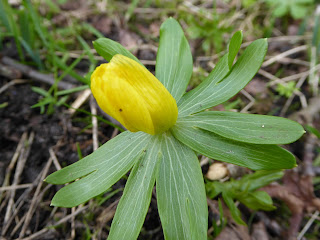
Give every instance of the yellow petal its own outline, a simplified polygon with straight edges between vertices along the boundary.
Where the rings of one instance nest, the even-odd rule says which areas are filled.
[[[135,61],[122,55],[117,54],[113,57],[109,63],[100,65],[94,72],[91,77],[91,86],[92,92],[100,107],[108,114],[116,119],[121,123],[129,130],[134,132],[139,131],[143,131],[153,135],[164,132],[174,125],[177,119],[178,111],[175,99],[171,95],[158,79],[154,76],[145,68]]]

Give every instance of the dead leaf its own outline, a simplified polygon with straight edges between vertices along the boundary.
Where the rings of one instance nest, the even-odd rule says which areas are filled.
[[[127,49],[132,50],[133,50],[133,54],[135,54],[137,53],[138,47],[141,42],[141,40],[138,35],[134,33],[127,30],[121,29],[119,31],[119,40],[120,44],[127,48]]]
[[[110,34],[110,33],[112,29],[112,24],[113,22],[111,18],[104,16],[94,16],[91,23],[93,27],[94,27],[98,30],[103,34],[106,35]]]
[[[320,211],[320,199],[315,196],[311,176],[301,176],[297,171],[293,170],[288,170],[283,178],[284,186],[278,185],[270,185],[260,189],[265,191],[272,197],[277,198],[285,202],[292,214],[290,221],[290,226],[287,233],[287,239],[295,239],[298,233],[305,212],[310,213],[316,210]]]
[[[249,93],[255,96],[258,94],[261,94],[266,92],[267,91],[266,82],[260,79],[255,78],[255,79],[252,80],[246,85],[245,90]]]

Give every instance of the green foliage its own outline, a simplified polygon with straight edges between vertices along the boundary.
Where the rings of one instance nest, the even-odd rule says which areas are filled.
[[[305,126],[306,130],[311,133],[315,135],[319,140],[320,138],[320,131],[313,127],[309,125]]]
[[[270,211],[275,209],[272,203],[272,198],[266,193],[267,192],[256,190],[276,180],[280,179],[283,175],[283,171],[261,171],[252,174],[246,175],[239,180],[232,180],[228,182],[223,183],[218,181],[206,183],[206,189],[208,197],[214,198],[221,194],[223,199],[230,210],[232,216],[237,223],[245,225],[245,222],[241,218],[241,214],[239,210],[233,202],[237,200],[251,209],[256,210],[261,210]]]
[[[152,136],[142,132],[124,132],[106,143],[90,155],[71,165],[48,176],[46,181],[53,184],[71,183],[57,192],[52,201],[52,205],[70,207],[83,203],[104,192],[131,169],[130,174],[109,233],[109,239],[137,239],[148,209],[154,184],[156,183],[158,208],[165,239],[206,239],[208,216],[205,191],[201,169],[195,151],[212,158],[257,170],[269,170],[291,168],[296,165],[293,155],[275,144],[291,142],[299,138],[304,130],[290,120],[240,114],[232,115],[228,113],[220,116],[223,120],[231,117],[231,121],[220,121],[220,126],[216,127],[218,123],[210,113],[194,114],[226,101],[239,92],[254,76],[263,62],[267,49],[266,39],[257,40],[250,44],[236,62],[233,64],[242,41],[242,33],[238,32],[232,37],[228,53],[220,60],[216,67],[198,87],[188,93],[184,93],[192,72],[192,61],[190,49],[179,24],[174,19],[170,18],[162,23],[156,69],[157,76],[178,101],[179,114],[177,124],[165,133]],[[253,191],[268,180],[251,178],[243,181],[246,185],[241,186],[235,184],[237,191],[220,191],[226,203],[240,223],[240,213],[234,203],[234,198],[255,209],[272,209],[270,199],[264,193]],[[99,39],[93,43],[97,52],[109,61],[116,54],[122,54],[135,60],[141,64],[131,53],[118,43],[108,39]],[[247,121],[258,121],[257,125],[249,129]],[[236,134],[231,134],[228,129],[234,127]],[[284,137],[278,134],[279,130],[283,132]],[[265,137],[266,141],[260,140],[261,136]]]
[[[213,50],[216,52],[220,52],[223,48],[225,39],[224,34],[232,32],[232,26],[220,25],[221,21],[227,16],[222,16],[218,14],[213,13],[209,18],[205,16],[205,14],[196,16],[189,13],[183,14],[182,13],[182,17],[189,27],[187,29],[188,36],[193,39],[202,39],[201,46],[204,52],[208,54]]]
[[[229,44],[228,62],[228,66],[230,70],[233,65],[234,60],[237,55],[241,45],[243,37],[242,31],[237,31],[232,37]]]
[[[40,107],[41,114],[45,112],[45,106],[48,106],[47,113],[52,115],[55,106],[63,105],[67,100],[69,94],[75,91],[73,90],[62,93],[58,91],[57,85],[65,76],[69,75],[80,82],[86,85],[89,83],[90,73],[96,66],[97,62],[91,52],[91,48],[84,39],[79,36],[78,32],[82,31],[86,31],[98,36],[103,36],[97,30],[87,23],[75,27],[61,28],[63,27],[56,28],[53,24],[49,32],[42,15],[41,17],[37,9],[39,3],[34,3],[29,0],[22,1],[21,6],[17,9],[9,5],[8,1],[4,0],[0,0],[0,15],[1,41],[9,37],[13,38],[21,61],[30,65],[37,67],[40,71],[53,73],[55,82],[48,91],[37,88],[32,89],[44,97],[36,104],[31,107]],[[66,43],[69,41],[64,38],[62,41],[60,39],[65,36],[72,38],[71,42],[74,46],[75,42],[84,50],[81,55],[70,63],[69,49]],[[84,77],[77,73],[74,69],[86,54],[89,58],[90,66],[88,75]],[[50,13],[59,13],[60,9],[58,4],[50,0],[46,0],[45,3],[48,8]],[[62,57],[57,56],[57,52],[62,53]],[[49,13],[47,17],[49,21],[51,17]],[[81,86],[80,89],[89,87]]]
[[[272,13],[275,17],[281,17],[286,15],[289,14],[295,19],[300,19],[306,17],[314,1],[312,0],[280,0],[282,1],[274,0],[264,0],[274,9]]]
[[[185,92],[191,77],[193,70],[193,64],[192,57],[189,45],[185,37],[182,29],[179,24],[176,20],[170,18],[165,22],[163,23],[160,29],[160,39],[156,62],[156,76],[168,90],[171,94],[176,100],[178,102],[181,97]]]
[[[209,75],[198,87],[186,93],[178,103],[179,115],[181,117],[194,113],[199,112],[222,103],[229,99],[239,92],[254,76],[261,66],[267,50],[267,39],[261,39],[255,41],[249,45],[230,70],[228,63],[230,62],[228,54],[224,55],[220,60],[213,71]],[[238,42],[242,40],[242,38],[237,38]]]
[[[295,91],[299,89],[295,87],[296,85],[297,84],[293,81],[290,82],[284,83],[279,83],[277,86],[276,91],[282,96],[284,96],[288,98],[291,97],[294,92]]]
[[[214,219],[212,222],[212,226],[213,224],[214,231],[213,233],[214,237],[217,237],[221,232],[225,226],[226,225],[226,221],[224,217],[222,204],[220,200],[221,199],[218,199],[219,211],[219,219],[220,225],[218,225]]]
[[[243,0],[242,3],[242,5],[246,8],[248,8],[254,5],[257,1],[255,0]]]
[[[195,128],[199,128],[213,132],[229,139],[233,139],[240,142],[244,142],[256,144],[289,144],[293,139],[297,139],[301,137],[305,131],[300,124],[283,118],[271,116],[264,116],[260,115],[231,112],[225,112],[211,111],[209,112],[204,112],[196,114],[183,118],[177,122],[177,125],[182,124],[190,125]]]
[[[177,140],[169,133],[163,135],[162,150],[163,158],[161,162],[156,184],[158,205],[159,213],[164,231],[164,235],[166,239],[205,239],[207,234],[207,222],[208,216],[205,191],[203,181],[200,165],[196,155],[192,150]]]
[[[194,127],[190,125],[179,122],[171,129],[177,139],[196,151],[210,158],[226,162],[256,170],[263,170],[286,169],[292,168],[296,166],[295,159],[291,153],[275,145],[267,145],[243,143],[219,136],[218,134]]]

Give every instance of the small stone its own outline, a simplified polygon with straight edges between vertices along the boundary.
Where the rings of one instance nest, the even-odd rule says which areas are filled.
[[[222,163],[213,163],[209,168],[208,173],[207,171],[206,177],[210,180],[219,180],[227,176],[228,175],[228,171],[226,166]]]

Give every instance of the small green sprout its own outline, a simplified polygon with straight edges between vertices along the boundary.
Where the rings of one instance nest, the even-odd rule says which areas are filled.
[[[272,13],[275,17],[281,17],[286,15],[289,14],[295,19],[300,19],[306,17],[309,10],[314,2],[314,0],[280,0],[282,1],[274,0],[265,0],[270,6],[274,7],[274,9]]]
[[[262,210],[267,211],[274,210],[275,208],[272,203],[272,199],[266,192],[256,190],[265,186],[274,181],[279,179],[283,176],[283,172],[275,170],[273,171],[261,171],[251,174],[247,175],[243,177],[238,181],[232,180],[229,182],[222,183],[218,181],[211,182],[207,182],[206,187],[208,197],[214,198],[221,194],[224,201],[227,205],[230,210],[232,216],[235,221],[239,224],[245,225],[245,222],[241,218],[241,214],[239,210],[235,205],[234,200],[237,200],[251,209],[256,210]]]
[[[296,91],[300,89],[296,88],[296,83],[293,81],[286,83],[279,83],[277,86],[276,91],[282,96],[284,96],[288,98],[292,96],[292,94]]]
[[[144,68],[140,61],[121,45],[109,39],[101,38],[94,42],[94,46],[98,53],[106,59],[109,65],[93,72],[91,88],[101,108],[124,124],[131,131],[125,131],[103,145],[87,157],[48,176],[46,181],[53,184],[69,184],[57,192],[52,201],[52,205],[63,207],[75,207],[106,191],[124,175],[131,171],[112,223],[108,239],[137,239],[141,229],[150,204],[153,188],[156,183],[157,203],[165,239],[207,239],[208,213],[204,181],[196,152],[214,159],[246,167],[255,170],[273,170],[294,168],[296,164],[294,155],[276,145],[289,143],[299,139],[305,130],[297,123],[284,118],[227,112],[203,111],[226,101],[240,91],[254,76],[263,62],[267,49],[267,39],[257,40],[250,44],[234,64],[233,63],[242,42],[242,32],[236,32],[229,43],[229,52],[223,56],[209,76],[196,88],[186,93],[186,89],[192,74],[193,66],[191,51],[182,29],[176,20],[169,18],[160,27],[160,40],[156,62],[156,73],[154,77]]]

